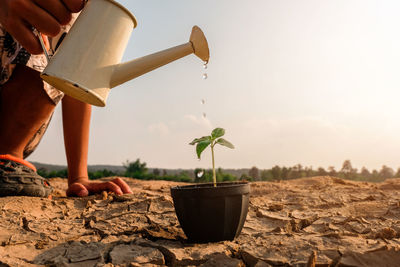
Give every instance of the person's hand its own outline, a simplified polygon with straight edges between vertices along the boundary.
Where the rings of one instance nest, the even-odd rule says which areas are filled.
[[[106,191],[113,192],[118,195],[131,194],[132,192],[130,188],[121,178],[117,178],[112,180],[108,182],[90,182],[88,178],[82,178],[76,180],[71,184],[69,186],[66,192],[67,196],[71,197],[72,196],[84,197],[90,194],[101,193],[99,192]]]
[[[61,31],[61,25],[67,24],[72,18],[71,14],[78,12],[84,7],[84,0],[0,0],[0,22],[7,32],[11,34],[26,50],[32,54],[39,54],[43,52],[39,41],[32,31],[32,26],[42,33],[49,36],[55,36]]]

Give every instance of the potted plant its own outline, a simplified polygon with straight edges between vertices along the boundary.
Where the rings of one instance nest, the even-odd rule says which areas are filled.
[[[211,149],[213,177],[213,182],[209,183],[172,187],[171,192],[177,217],[181,226],[189,241],[202,243],[207,242],[215,242],[225,240],[232,240],[240,234],[246,218],[248,209],[249,201],[250,187],[247,182],[216,182],[214,146],[221,145],[233,149],[234,145],[222,137],[225,133],[225,129],[217,128],[212,131],[211,136],[204,136],[193,140],[189,145],[196,145],[196,149],[197,157],[200,159],[202,153],[209,145]]]

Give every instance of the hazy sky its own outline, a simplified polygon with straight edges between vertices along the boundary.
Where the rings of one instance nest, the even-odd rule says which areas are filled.
[[[149,73],[112,90],[106,108],[93,108],[89,164],[120,164],[125,161],[139,158],[150,167],[179,168],[211,167],[210,152],[206,151],[201,161],[196,160],[194,147],[187,144],[194,138],[209,134],[213,127],[226,128],[226,138],[236,145],[235,151],[222,147],[216,148],[216,165],[225,168],[269,168],[275,165],[293,166],[298,163],[315,168],[333,166],[339,169],[345,159],[350,159],[355,167],[379,168],[384,164],[394,168],[400,167],[400,20],[400,0],[338,0],[332,1],[310,0],[205,0],[201,1],[175,0],[120,0],[137,18],[138,26],[133,32],[123,60],[132,59],[187,42],[193,25],[199,25],[205,33],[209,43],[211,55],[207,80],[201,79],[204,72],[201,60],[192,55]],[[57,164],[65,164],[60,110],[59,106],[50,127],[39,148],[29,160]]]

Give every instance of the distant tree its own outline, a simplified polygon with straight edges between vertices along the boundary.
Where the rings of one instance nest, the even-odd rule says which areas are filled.
[[[349,179],[356,176],[358,170],[353,168],[350,160],[345,160],[343,163],[342,168],[340,172],[342,175],[343,173],[344,178]]]
[[[140,179],[145,178],[148,169],[147,169],[146,165],[147,165],[145,162],[141,163],[139,158],[134,162],[130,162],[127,160],[123,165],[125,169],[125,176],[127,177],[131,177]]]
[[[379,177],[382,178],[386,179],[387,178],[392,178],[394,177],[394,173],[393,169],[388,167],[385,165],[384,164],[379,172]]]
[[[160,170],[158,168],[154,168],[156,169],[153,169],[153,175],[156,176],[160,176]]]
[[[270,170],[267,170],[265,169],[261,171],[261,180],[264,181],[269,181],[273,180],[273,176]]]
[[[249,171],[248,175],[253,178],[251,179],[254,181],[259,181],[260,179],[259,173],[259,169],[257,167],[253,166]]]
[[[379,172],[378,171],[374,169],[371,173],[371,177],[375,179],[379,178]]]
[[[164,168],[162,171],[162,176],[167,176],[167,172]]]
[[[400,178],[400,168],[398,168],[396,173],[395,176],[396,178]]]
[[[286,180],[290,177],[289,176],[290,168],[284,167],[282,167],[281,172],[281,179]]]
[[[251,181],[252,181],[252,177],[246,174],[242,174],[240,178],[240,180]]]
[[[289,169],[289,173],[288,171],[287,178],[290,179],[295,179],[301,177],[302,168],[303,168],[301,164],[298,164],[290,168]]]
[[[193,180],[189,175],[187,172],[183,172],[179,174],[178,173],[177,179],[174,179],[174,181],[187,182],[193,182]]]
[[[301,172],[303,170],[303,166],[300,164],[295,165],[292,169],[293,169],[293,171]]]
[[[223,175],[224,175],[222,170],[223,169],[219,167],[216,171],[216,178],[217,182],[222,182],[223,180]]]
[[[361,174],[362,178],[370,179],[369,178],[371,177],[371,173],[370,172],[367,168],[363,166],[361,169],[360,176]]]
[[[208,169],[210,170],[206,170],[203,176],[203,181],[206,182],[212,182],[213,180],[213,174],[212,169]]]
[[[328,174],[328,173],[323,167],[319,167],[317,171],[317,175],[320,176],[324,176]]]
[[[55,177],[66,178],[68,177],[68,173],[67,169],[62,169],[64,170],[52,171],[48,174],[49,179],[51,177]]]
[[[38,168],[40,169],[37,169],[38,176],[39,175],[42,177],[47,178],[51,178],[47,176],[49,175],[48,174],[47,169],[43,168]]]
[[[224,173],[222,179],[224,181],[236,181],[237,179],[237,177],[233,175],[228,173]]]
[[[343,173],[351,173],[352,169],[352,165],[350,160],[345,160],[343,163],[341,171]]]
[[[282,179],[281,178],[281,168],[277,165],[275,166],[271,169],[271,174],[272,172],[273,179],[278,180]]]
[[[334,166],[329,166],[328,169],[328,174],[331,176],[337,176],[337,173]]]
[[[314,176],[314,172],[312,168],[312,166],[308,167],[305,168],[305,173],[306,177],[310,177]]]
[[[228,173],[224,173],[222,169],[223,168],[218,168],[216,175],[217,177],[217,181],[236,181],[237,179],[237,177]]]
[[[287,179],[294,179],[298,178],[298,172],[294,171],[293,167],[288,169],[290,170],[289,171],[287,175]]]
[[[187,171],[181,171],[177,176],[178,180],[188,182],[192,181],[192,179]]]
[[[298,165],[293,166],[290,171],[288,175],[289,180],[290,179],[294,179],[299,178],[303,176],[302,171],[303,173],[303,166],[300,164],[296,164]]]
[[[118,174],[114,172],[106,169],[102,169],[104,170],[98,170],[94,172],[88,172],[89,179],[93,180],[95,179],[99,179],[105,177],[115,176]]]

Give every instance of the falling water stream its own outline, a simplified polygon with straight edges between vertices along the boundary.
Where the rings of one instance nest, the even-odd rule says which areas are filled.
[[[206,60],[203,65],[203,68],[205,71],[203,74],[202,78],[204,79],[202,80],[206,80],[208,78],[208,74],[207,74],[206,70],[208,69],[208,63]],[[208,116],[207,115],[204,110],[205,102],[206,102],[205,99],[201,99],[201,103],[203,107],[203,111],[202,115],[204,119]]]

